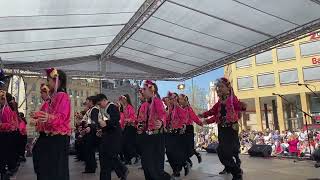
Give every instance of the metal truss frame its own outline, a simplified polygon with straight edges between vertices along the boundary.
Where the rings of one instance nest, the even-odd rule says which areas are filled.
[[[219,59],[213,62],[183,74],[184,80],[188,79],[204,74],[208,72],[222,67],[228,64],[234,63],[246,58],[253,56],[257,54],[265,52],[274,48],[276,48],[295,41],[303,38],[307,36],[311,33],[316,31],[320,29],[320,18],[315,20],[295,28],[279,35],[268,39],[268,40],[259,43],[250,47],[241,50],[228,56]]]
[[[61,66],[78,64],[83,63],[90,61],[95,61],[99,60],[99,55],[89,55],[91,56],[87,56],[72,58],[63,59],[47,61],[33,62],[25,62],[13,63],[7,64],[5,61],[5,68],[14,69],[29,69],[27,70],[41,69],[51,67]]]
[[[115,56],[113,56],[109,58],[108,61],[118,64],[126,66],[139,70],[149,73],[154,74],[165,74],[176,77],[181,77],[182,74],[167,70],[151,66],[144,64],[131,61],[123,58],[119,58]]]
[[[87,78],[108,79],[124,79],[145,80],[145,79],[158,80],[173,81],[177,81],[182,80],[179,78],[174,77],[176,76],[171,76],[167,74],[160,74],[140,73],[133,73],[113,72],[109,72],[103,75],[100,74],[100,72],[80,71],[77,71],[67,70],[69,71],[65,71],[68,76],[72,78]],[[42,70],[22,71],[24,70],[16,69],[5,69],[6,74],[24,76],[29,76],[44,77],[45,75]]]
[[[122,29],[107,47],[103,52],[101,55],[101,59],[104,60],[108,59],[129,39],[153,14],[166,0],[146,0],[138,10],[132,17],[129,21]]]
[[[99,78],[122,79],[147,79],[145,78],[151,79],[158,80],[162,79],[169,80],[177,78],[182,78],[182,75],[178,73],[159,68],[131,61],[113,56],[107,61],[113,63],[143,71],[146,73],[140,73],[118,72],[107,72],[101,73],[101,69],[98,71],[80,71],[64,70],[68,75],[74,77],[84,77]],[[40,62],[27,62],[7,64],[5,65],[6,69],[10,69],[7,74],[22,75],[42,75],[43,69],[51,67],[71,65],[83,63],[90,61],[99,61],[99,55],[91,55],[93,56],[88,56],[73,58],[57,60],[48,61]],[[24,73],[19,73],[20,70],[24,71]],[[14,69],[14,72],[10,71]],[[102,66],[99,67],[102,68]]]

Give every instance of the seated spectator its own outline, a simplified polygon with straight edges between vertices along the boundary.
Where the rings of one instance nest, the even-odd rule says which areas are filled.
[[[259,132],[255,137],[254,140],[255,144],[259,145],[263,145],[264,143],[264,137],[262,133],[263,132]]]
[[[308,140],[303,141],[305,142],[301,142],[301,144],[299,148],[300,157],[308,156],[312,156],[310,155],[314,152],[314,145],[313,141],[309,144]],[[310,153],[311,151],[311,154]]]
[[[283,150],[283,154],[286,155],[290,154],[289,153],[289,145],[287,139],[283,139],[281,143],[281,146]]]
[[[264,142],[264,144],[269,145],[271,145],[271,142],[272,134],[268,132],[266,132],[263,138]]]
[[[274,155],[279,155],[283,154],[284,150],[284,149],[281,143],[279,142],[281,141],[276,141],[273,146],[274,146],[273,149],[274,149],[273,152]]]

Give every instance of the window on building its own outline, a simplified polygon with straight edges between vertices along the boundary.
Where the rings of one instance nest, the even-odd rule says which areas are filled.
[[[89,91],[86,91],[86,97],[89,97]]]
[[[256,63],[257,65],[266,64],[271,64],[272,62],[272,51],[268,51],[264,52],[260,54],[256,55]]]
[[[318,67],[307,67],[303,68],[304,79],[305,81],[309,81],[320,80],[320,66],[316,66]]]
[[[295,59],[296,55],[295,57],[295,51],[294,46],[290,46],[288,47],[278,48],[277,51],[278,60],[281,61],[285,61],[293,59]]]
[[[315,42],[311,42],[305,43],[300,45],[301,53],[302,56],[307,56],[316,54],[320,54],[320,41],[313,41]]]
[[[298,73],[296,69],[292,70],[289,70],[283,71],[279,73],[280,80],[280,84],[284,84],[297,83],[298,81]]]
[[[249,77],[239,77],[237,80],[238,85],[238,89],[241,90],[249,89],[253,88],[253,80],[252,76],[247,76]]]
[[[33,82],[31,91],[36,91],[36,84],[34,83]]]
[[[69,89],[69,95],[72,95],[72,91],[73,90]]]
[[[77,107],[78,105],[78,99],[76,97],[74,101],[74,106]]]
[[[257,76],[258,78],[258,87],[262,87],[273,86],[275,85],[274,74],[275,73],[270,73],[266,74],[262,74]]]
[[[83,90],[81,90],[81,97],[83,97]]]
[[[236,67],[239,68],[251,67],[252,63],[252,59],[251,58],[248,58],[244,59],[240,61],[236,62]]]

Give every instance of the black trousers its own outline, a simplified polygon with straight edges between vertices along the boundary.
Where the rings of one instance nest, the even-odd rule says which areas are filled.
[[[84,143],[85,167],[85,171],[95,171],[97,167],[97,164],[95,156],[96,144],[95,136],[92,134],[87,134],[84,138]]]
[[[126,162],[130,162],[132,158],[137,157],[136,139],[136,135],[137,131],[135,127],[133,126],[126,126],[123,132],[123,151],[124,158]]]
[[[111,131],[103,133],[99,149],[99,153],[100,169],[101,167],[100,174],[100,180],[111,180],[111,173],[114,169],[116,173],[119,178],[124,176],[127,170],[127,167],[123,164],[121,162],[118,156],[119,152],[120,152],[122,143],[121,141],[122,137],[121,136],[121,132],[120,128],[118,128]]]
[[[141,134],[142,135],[138,135],[139,140],[139,144],[141,151],[141,160],[143,171],[144,169],[145,180],[170,180],[170,175],[164,171],[165,142],[165,138],[163,134],[157,134],[153,135]]]
[[[186,138],[185,138],[187,146],[189,158],[190,158],[197,153],[196,149],[195,148],[195,143],[194,138],[195,134],[194,133],[194,129],[193,125],[188,125],[186,128],[186,132],[185,134]]]
[[[17,167],[19,155],[19,133],[18,131],[14,131],[12,132],[7,132],[1,133],[1,141],[3,144],[0,149],[1,149],[1,156],[2,156],[0,160],[1,167],[0,168],[2,169],[7,166],[8,168],[8,170],[13,170]]]
[[[69,140],[70,140],[69,136],[58,135],[52,136],[47,136],[44,134],[40,134],[40,136],[36,143],[34,151],[36,158],[37,163],[34,168],[37,174],[37,180],[69,180],[69,165],[68,161],[69,161],[68,157],[69,151]]]
[[[39,172],[39,162],[40,150],[38,146],[39,146],[38,140],[40,139],[38,138],[32,148],[32,155],[34,170],[34,171],[37,175]]]
[[[239,153],[240,145],[239,141],[238,132],[236,131],[231,127],[222,127],[218,125],[219,136],[218,137],[219,141],[219,145],[217,150],[219,159],[220,161],[225,167],[227,171],[233,173],[231,174],[236,175],[241,172],[240,166],[234,158],[238,158],[240,160],[238,155]]]
[[[186,134],[172,133],[168,133],[166,136],[166,152],[169,163],[171,167],[175,173],[180,173],[180,172],[186,163],[190,156],[190,148],[188,142],[188,136],[184,135]]]
[[[0,153],[0,174],[5,173],[5,168],[8,164],[10,159],[9,160],[8,153],[10,149],[9,133],[4,132],[0,132],[0,140],[1,144]]]
[[[18,151],[19,157],[25,157],[25,153],[27,141],[27,135],[21,135],[20,133],[19,138],[19,153]]]

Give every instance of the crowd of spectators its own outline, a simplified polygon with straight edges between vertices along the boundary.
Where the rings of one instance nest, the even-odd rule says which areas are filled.
[[[263,132],[253,131],[242,131],[240,134],[241,152],[246,154],[253,144],[261,145],[270,145],[272,148],[272,155],[276,155],[295,156],[301,157],[310,156],[320,145],[320,130],[310,130],[308,135],[306,130],[301,129],[293,131],[282,131],[281,133],[277,130],[268,130],[268,129]]]
[[[293,131],[282,131],[281,133],[277,130],[270,130],[268,129],[262,132],[262,131],[247,130],[240,132],[241,153],[244,154],[248,153],[248,150],[254,145],[270,145],[272,148],[272,155],[275,156],[281,155],[282,156],[287,156],[306,157],[313,153],[315,149],[320,148],[320,130],[309,130],[309,134],[307,134],[307,131],[301,129]],[[212,132],[207,133],[201,132],[197,137],[197,147],[204,149],[211,143],[218,143],[218,137],[216,133]]]

